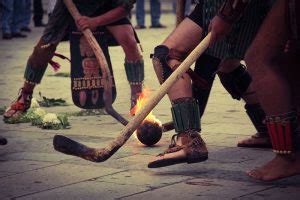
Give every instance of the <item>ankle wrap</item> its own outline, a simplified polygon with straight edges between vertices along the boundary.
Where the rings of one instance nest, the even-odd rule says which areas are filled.
[[[246,104],[245,106],[246,112],[254,126],[259,134],[263,134],[267,135],[268,133],[268,131],[264,121],[265,121],[266,115],[262,108],[261,108],[260,104]]]
[[[190,130],[194,130],[199,131],[201,130],[200,125],[200,118],[199,109],[197,101],[193,98],[181,98],[183,99],[179,99],[174,102],[172,108],[171,107],[172,116],[174,123],[175,132],[180,133]]]
[[[39,68],[36,69],[32,67],[30,63],[28,62],[26,66],[26,67],[24,75],[25,81],[33,85],[39,84],[41,81],[46,70],[47,69],[43,67]]]
[[[128,80],[131,85],[142,85],[142,84],[144,80],[144,62],[143,60],[139,60],[139,61],[130,62],[126,61],[125,64],[125,69],[127,77]]]
[[[295,150],[294,142],[295,130],[297,126],[297,117],[295,112],[290,112],[285,114],[274,116],[267,116],[266,119],[266,123],[272,143],[273,149],[274,152],[278,154],[289,154],[293,151]]]

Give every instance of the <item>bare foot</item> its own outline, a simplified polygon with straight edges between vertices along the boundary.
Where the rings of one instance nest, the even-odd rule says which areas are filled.
[[[237,145],[239,147],[245,147],[252,148],[250,147],[257,148],[272,148],[272,145],[270,139],[268,135],[264,136],[261,136],[257,137],[256,135],[254,135],[249,138],[239,141]]]
[[[276,155],[274,159],[270,161],[263,166],[259,168],[252,170],[246,173],[250,176],[255,179],[265,181],[273,181],[284,178],[299,174],[300,174],[300,152],[299,152],[288,155]]]

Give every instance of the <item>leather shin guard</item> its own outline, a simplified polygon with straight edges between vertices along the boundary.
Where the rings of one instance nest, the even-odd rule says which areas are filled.
[[[144,80],[144,61],[142,60],[138,60],[140,61],[131,61],[133,62],[127,61],[125,63],[125,69],[128,81],[129,81],[130,85],[142,85]]]
[[[235,99],[240,100],[243,95],[244,95],[252,81],[252,79],[249,73],[246,69],[244,65],[240,65],[240,66],[229,73],[225,73],[219,72],[218,74],[221,82],[224,87],[231,95],[233,99]]]
[[[285,114],[273,116],[267,116],[266,119],[266,123],[271,140],[272,141],[273,151],[278,154],[288,154],[292,153],[295,149],[295,142],[294,140],[295,132],[297,125],[297,117],[295,112],[290,112]]]
[[[160,45],[156,47],[155,46],[154,53],[155,54],[151,55],[153,66],[157,76],[160,83],[161,84],[172,74],[172,70],[168,64],[170,50],[167,46],[161,45]]]
[[[198,104],[196,100],[194,98],[188,97],[189,98],[184,98],[178,99],[174,101],[171,109],[173,121],[174,121],[175,132],[180,133],[190,130],[194,130],[199,131],[201,130],[200,123],[200,117]]]

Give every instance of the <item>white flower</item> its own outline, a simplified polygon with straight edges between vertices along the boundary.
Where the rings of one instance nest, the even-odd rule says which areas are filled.
[[[34,110],[34,114],[38,115],[40,117],[44,117],[42,116],[46,115],[46,111],[42,110],[44,109],[38,108]]]
[[[30,108],[33,108],[31,109],[35,108],[39,108],[40,106],[36,99],[34,98],[32,98]]]
[[[52,113],[50,113],[46,114],[43,118],[43,124],[51,124],[55,125],[56,124],[60,124],[60,120],[58,119],[56,114]]]

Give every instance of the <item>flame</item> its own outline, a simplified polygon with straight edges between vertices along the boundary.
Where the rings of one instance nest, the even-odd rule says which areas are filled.
[[[145,87],[142,92],[139,96],[137,100],[137,104],[131,109],[130,113],[132,116],[136,114],[140,111],[141,111],[144,106],[147,102],[149,98],[150,94],[151,93],[149,88]],[[161,125],[161,122],[153,115],[152,110],[143,121],[148,121],[159,122]]]
[[[142,110],[145,105],[149,99],[151,93],[149,88],[147,87],[145,87],[142,92],[139,96],[137,100],[137,104],[130,110],[130,114],[133,116]],[[141,124],[142,124],[146,121],[154,122],[159,124],[161,126],[162,124],[160,120],[155,117],[151,111],[143,121]],[[137,140],[136,132],[135,130],[134,135]]]

